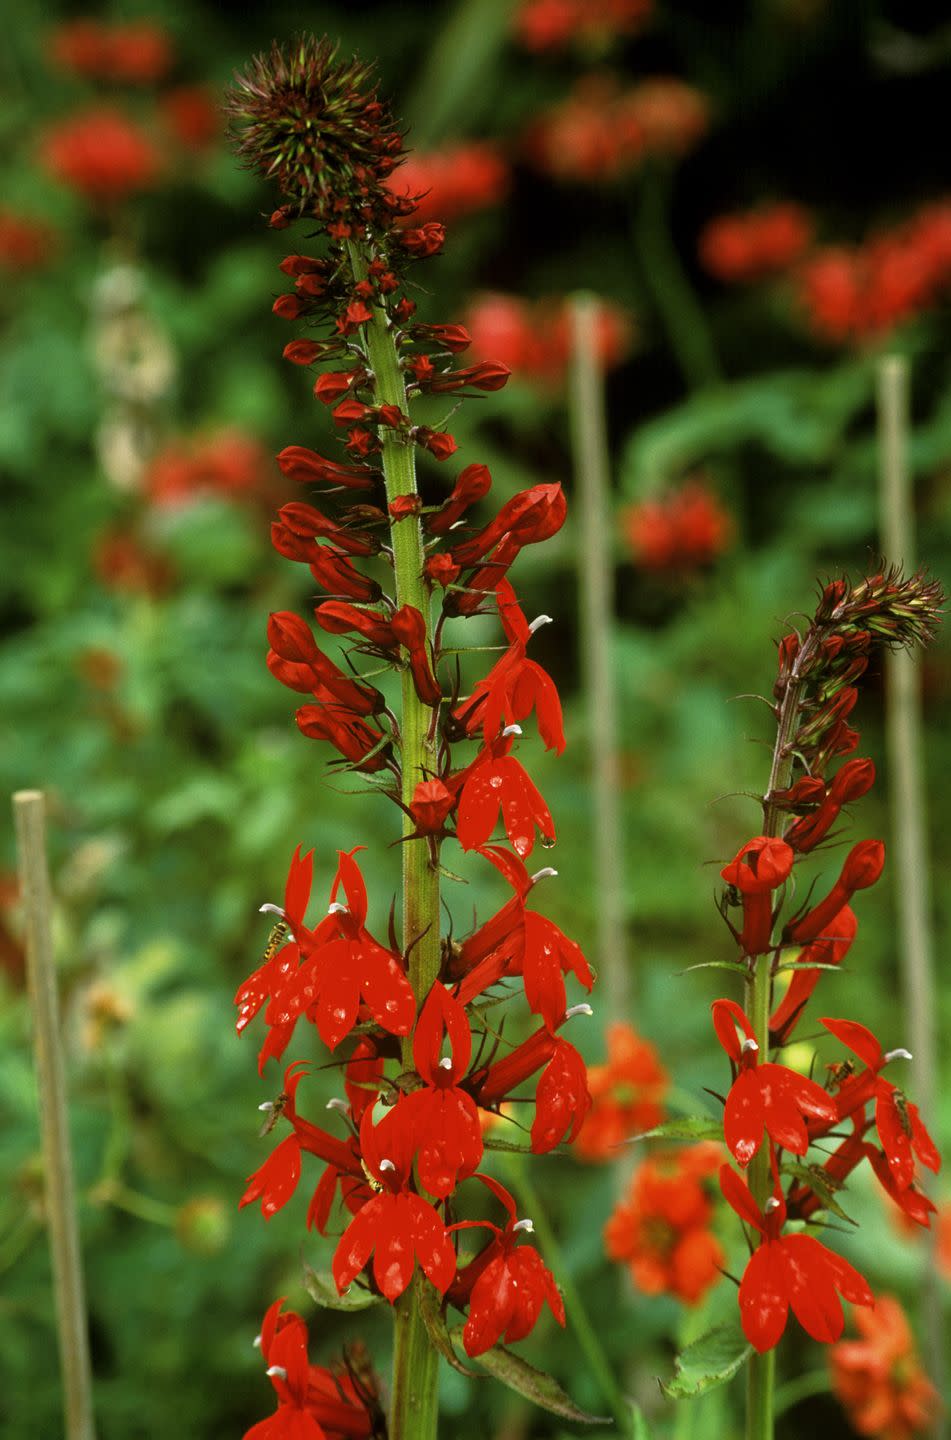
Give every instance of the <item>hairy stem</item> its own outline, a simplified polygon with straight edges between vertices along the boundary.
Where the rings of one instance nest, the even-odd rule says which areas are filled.
[[[438,1420],[438,1354],[431,1346],[419,1301],[419,1287],[429,1283],[419,1272],[396,1306],[390,1440],[435,1440]],[[419,1008],[437,978],[440,966],[439,910],[439,872],[431,862],[425,839],[407,840],[402,847],[403,948],[408,957],[410,982]],[[408,806],[419,781],[437,772],[432,710],[420,700],[408,665],[401,673],[400,741],[403,803]],[[428,645],[432,640],[431,596],[423,573],[424,555],[420,519],[412,516],[391,525],[397,604],[415,607],[425,619]],[[376,403],[394,405],[407,414],[406,390],[394,336],[384,310],[376,308],[364,331]],[[382,458],[388,504],[400,496],[417,494],[413,442],[385,428]],[[350,258],[356,280],[366,278],[366,262],[358,246],[350,244]],[[412,1035],[402,1040],[403,1068],[413,1067]],[[403,812],[403,835],[413,833],[413,821]]]

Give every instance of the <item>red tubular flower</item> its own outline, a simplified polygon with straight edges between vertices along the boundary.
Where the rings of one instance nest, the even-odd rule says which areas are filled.
[[[458,1082],[465,1073],[471,1057],[471,1033],[464,1009],[437,980],[431,990],[417,1020],[413,1038],[414,1064],[426,1086],[407,1095],[403,1102],[404,1121],[418,1136],[417,1164],[420,1182],[430,1194],[443,1199],[454,1191],[459,1182],[475,1172],[482,1158],[483,1144],[477,1108],[470,1094],[459,1088]],[[451,1057],[440,1058],[444,1037],[449,1039]]]
[[[276,457],[281,471],[289,478],[303,484],[321,483],[353,489],[372,489],[376,474],[365,467],[339,465],[302,446],[287,446]]]
[[[321,628],[330,633],[341,634],[357,631],[371,645],[384,651],[392,649],[397,645],[389,620],[378,612],[362,610],[345,602],[328,601],[320,604],[314,611],[315,617]]]
[[[303,502],[290,502],[279,509],[278,514],[283,526],[294,535],[305,540],[319,537],[332,540],[336,548],[356,556],[368,556],[377,552],[379,548],[379,541],[368,533],[329,519],[313,506]]]
[[[384,735],[353,715],[351,711],[334,703],[332,695],[327,691],[325,700],[318,704],[301,706],[296,712],[295,719],[300,732],[309,738],[326,740],[337,748],[343,757],[358,769],[374,772],[384,768],[387,763],[386,747],[380,748]]]
[[[859,798],[871,788],[875,778],[875,769],[872,760],[857,758],[845,763],[836,774],[816,811],[800,819],[785,832],[784,839],[795,849],[801,853],[812,849],[823,840],[839,816],[842,806]]]
[[[347,1369],[331,1370],[307,1364],[307,1326],[294,1312],[279,1314],[284,1302],[283,1297],[270,1306],[263,1319],[259,1343],[268,1374],[278,1398],[278,1411],[246,1432],[243,1440],[365,1440],[375,1432],[377,1422],[367,1406],[376,1398],[364,1385],[358,1388]]]
[[[566,502],[560,484],[541,484],[519,493],[503,505],[494,520],[473,538],[453,548],[453,558],[464,567],[482,558],[506,535],[514,535],[522,546],[541,542],[555,534],[563,525],[566,513]]]
[[[770,1038],[779,1043],[786,1043],[801,1015],[805,1005],[822,976],[822,969],[809,969],[810,962],[820,965],[839,965],[849,950],[857,934],[857,920],[850,906],[845,906],[830,924],[828,933],[803,948],[799,953],[788,989],[770,1018]]]
[[[824,1344],[839,1339],[845,1324],[839,1295],[856,1305],[874,1306],[874,1297],[865,1279],[848,1263],[807,1234],[780,1234],[786,1217],[785,1202],[775,1196],[767,1205],[767,1212],[764,1216],[745,1183],[727,1164],[720,1169],[720,1185],[725,1198],[740,1218],[759,1232],[762,1238],[746,1266],[739,1293],[742,1326],[747,1339],[760,1354],[774,1348],[784,1332],[790,1307],[807,1333]]]
[[[293,612],[275,612],[268,619],[268,637],[271,647],[268,657],[268,667],[281,682],[302,693],[312,693],[320,689],[328,691],[339,705],[356,715],[367,716],[379,712],[383,707],[383,696],[372,687],[354,681],[319,650],[306,623]]]
[[[467,1355],[474,1357],[483,1354],[499,1342],[514,1343],[526,1337],[535,1326],[543,1305],[547,1303],[557,1322],[563,1327],[566,1321],[564,1303],[551,1273],[534,1249],[520,1244],[523,1236],[533,1231],[531,1220],[517,1220],[514,1200],[505,1187],[489,1177],[480,1175],[482,1181],[505,1208],[509,1218],[504,1230],[487,1223],[496,1234],[488,1249],[465,1269],[479,1268],[469,1294],[469,1315],[463,1331],[463,1342]],[[463,1270],[458,1278],[465,1289],[466,1274]]]
[[[545,801],[519,762],[509,754],[513,737],[504,734],[483,749],[463,774],[464,778],[458,786],[459,802],[457,821],[457,837],[464,850],[478,849],[487,843],[495,827],[501,810],[507,836],[518,855],[524,859],[533,851],[535,827],[550,845],[555,841],[554,823]]]
[[[766,1061],[760,1063],[753,1027],[739,1005],[729,1000],[717,1000],[712,1006],[714,1027],[721,1044],[739,1071],[727,1097],[724,1113],[724,1136],[728,1147],[739,1164],[745,1168],[759,1149],[765,1131],[776,1144],[798,1155],[805,1155],[810,1142],[804,1115],[834,1123],[838,1116],[836,1102],[819,1085],[784,1066]],[[746,1038],[741,1044],[736,1026],[744,1031]]]
[[[731,863],[721,870],[721,878],[741,892],[745,925],[739,941],[747,955],[762,954],[770,948],[772,929],[773,907],[772,892],[786,881],[792,869],[795,854],[785,841],[767,837],[757,837],[745,844]]]
[[[535,1154],[547,1153],[562,1140],[575,1141],[585,1120],[591,1101],[587,1086],[587,1074],[584,1061],[578,1051],[565,1040],[557,1038],[551,1058],[540,1078],[535,1097],[535,1115],[531,1129],[531,1148]]]
[[[885,858],[885,845],[876,839],[860,842],[851,850],[845,861],[839,878],[825,899],[788,927],[786,938],[793,944],[813,940],[822,933],[849,902],[856,891],[874,885],[881,875]]]
[[[331,1266],[338,1292],[342,1294],[373,1257],[373,1275],[380,1290],[392,1304],[410,1284],[416,1262],[441,1295],[448,1289],[456,1270],[456,1256],[449,1233],[436,1210],[411,1189],[413,1160],[418,1140],[414,1126],[410,1122],[404,1096],[385,1115],[378,1126],[373,1126],[371,1106],[364,1113],[360,1128],[361,1149],[366,1166],[379,1190],[358,1212],[339,1241]]]
[[[428,392],[434,394],[447,393],[469,387],[489,392],[501,390],[506,384],[512,373],[509,368],[499,362],[485,361],[464,369],[457,370],[433,378],[426,387]]]
[[[433,673],[428,644],[426,622],[420,611],[409,605],[404,605],[391,616],[390,627],[394,639],[404,646],[408,655],[410,669],[418,696],[425,705],[438,706],[442,698],[442,690]]]
[[[298,943],[283,945],[281,932],[275,932],[277,937],[269,942],[262,965],[241,984],[233,1001],[238,1008],[236,1031],[239,1035],[257,1014],[266,1000],[280,988],[286,977],[298,966]],[[313,849],[302,858],[299,844],[292,858],[286,882],[283,909],[267,907],[278,912],[284,934],[289,927],[296,936],[305,937],[308,933],[303,924],[312,886]]]
[[[410,807],[410,814],[417,828],[417,835],[436,835],[442,832],[445,821],[456,803],[456,797],[440,779],[420,781],[414,792]]]
[[[486,495],[491,487],[491,475],[486,465],[472,464],[462,470],[456,480],[453,490],[436,513],[427,515],[424,522],[427,530],[432,534],[441,535],[447,534],[471,506]]]

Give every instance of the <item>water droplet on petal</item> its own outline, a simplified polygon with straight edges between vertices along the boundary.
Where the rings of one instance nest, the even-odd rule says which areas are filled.
[[[490,777],[488,784],[493,790],[499,790],[502,785],[502,776],[494,775]]]
[[[530,837],[518,836],[512,840],[513,847],[520,857],[525,857],[531,852],[532,846],[532,841]]]

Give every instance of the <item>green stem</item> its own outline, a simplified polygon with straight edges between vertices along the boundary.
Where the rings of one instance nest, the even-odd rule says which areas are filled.
[[[774,1401],[774,1412],[777,1417],[799,1404],[802,1400],[819,1395],[827,1394],[831,1387],[828,1368],[818,1371],[809,1372],[785,1383],[776,1389]]]
[[[669,342],[687,384],[691,389],[698,390],[720,383],[723,377],[705,314],[691,288],[673,244],[670,231],[670,205],[671,175],[669,170],[647,166],[641,179],[640,202],[635,218],[634,235],[643,274],[659,314]]]
[[[580,1293],[569,1273],[558,1241],[539,1194],[529,1178],[521,1157],[508,1157],[508,1166],[514,1190],[531,1218],[542,1249],[564,1295],[567,1313],[581,1349],[607,1403],[615,1417],[620,1434],[628,1438],[636,1434],[635,1423],[637,1408],[623,1393],[599,1340],[597,1331],[588,1314]]]
[[[438,1354],[431,1346],[419,1301],[420,1287],[429,1283],[419,1272],[396,1304],[390,1440],[435,1440],[438,1420]],[[408,975],[419,1008],[438,976],[440,965],[440,915],[439,872],[431,862],[427,841],[418,838],[402,844],[403,948],[408,957]],[[408,665],[401,672],[400,743],[403,805],[408,806],[419,781],[438,772],[433,710],[420,700]],[[425,619],[427,644],[432,642],[431,594],[425,578],[422,530],[418,517],[411,516],[391,526],[397,604],[413,606]],[[405,383],[391,326],[383,309],[377,307],[363,331],[377,404],[396,405],[405,415],[408,409]],[[385,427],[382,438],[382,461],[388,503],[401,496],[417,494],[413,441]],[[357,245],[350,244],[350,259],[356,281],[366,278],[366,259]],[[413,1068],[412,1035],[402,1040],[403,1069]],[[404,812],[403,836],[411,834],[415,826]]]

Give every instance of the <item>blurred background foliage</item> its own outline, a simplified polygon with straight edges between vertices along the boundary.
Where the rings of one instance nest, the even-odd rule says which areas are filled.
[[[911,357],[921,560],[947,578],[951,548],[950,176],[944,134],[951,39],[927,5],[819,0],[607,5],[478,0],[225,7],[199,0],[89,7],[12,0],[3,44],[0,434],[0,705],[2,790],[41,785],[50,797],[57,921],[100,1425],[103,1438],[237,1436],[270,1405],[251,1340],[266,1302],[281,1292],[306,1307],[298,1273],[305,1193],[270,1225],[236,1207],[244,1176],[263,1160],[254,1111],[279,1082],[256,1077],[251,1039],[234,1039],[230,998],[266,942],[258,904],[279,898],[294,845],[314,846],[326,882],[335,850],[370,840],[375,923],[384,925],[399,866],[378,807],[298,735],[289,699],[263,666],[266,613],[307,607],[306,586],[268,546],[268,512],[290,495],[269,457],[287,443],[323,445],[329,428],[301,372],[279,358],[291,330],[270,312],[283,244],[261,221],[271,198],[232,162],[215,107],[235,65],[304,24],[371,58],[408,127],[413,178],[451,228],[445,256],[425,269],[422,318],[468,323],[477,349],[517,370],[506,392],[453,418],[464,461],[488,462],[500,497],[539,480],[571,481],[565,298],[583,288],[600,295],[616,508],[617,626],[613,642],[620,696],[633,1022],[675,1078],[673,1109],[701,1106],[703,1086],[722,1084],[707,1015],[722,981],[678,972],[731,950],[712,903],[716,870],[759,825],[750,792],[765,785],[770,716],[745,694],[771,691],[774,641],[786,614],[810,606],[816,577],[877,563],[874,363],[887,347]],[[33,1078],[10,830],[4,826],[0,881],[0,1369],[4,1434],[53,1437],[61,1425]],[[734,1433],[736,1404],[728,1389],[676,1410],[656,1392],[676,1346],[733,1304],[728,1283],[696,1309],[640,1294],[604,1256],[601,1231],[619,1190],[618,1166],[546,1157],[533,1167],[567,1254],[614,1365],[663,1437]],[[527,611],[556,617],[535,642],[567,701],[569,751],[535,772],[560,827],[550,913],[582,942],[593,933],[600,879],[592,870],[585,697],[579,692],[576,529],[571,522],[555,543],[523,554],[515,579]],[[892,899],[887,882],[864,898],[851,972],[826,980],[828,1012],[850,1006],[892,1046],[903,1042]],[[924,662],[938,953],[948,920],[949,649],[943,639]],[[861,1185],[850,1254],[876,1284],[913,1299],[924,1254]],[[565,1429],[494,1387],[446,1371],[444,1404],[455,1434],[549,1437]],[[541,1330],[525,1353],[540,1356],[581,1404],[603,1413],[604,1401],[571,1335]],[[353,1319],[322,1311],[312,1331],[321,1360],[359,1332],[384,1366],[389,1329],[376,1311]],[[864,746],[883,772],[880,679],[873,677],[859,706]],[[499,899],[475,874],[450,900],[458,932]],[[787,1432],[844,1422],[831,1397],[814,1396],[786,1419]],[[861,811],[862,834],[888,834],[882,784]],[[825,1362],[793,1338],[784,1359],[790,1374]],[[593,1062],[605,1055],[598,1010],[583,1043]],[[119,25],[138,38],[105,54],[101,31]],[[932,1129],[951,1141],[947,1095]],[[444,482],[430,461],[422,482],[434,497]],[[317,1264],[327,1246],[309,1237],[303,1253]]]

